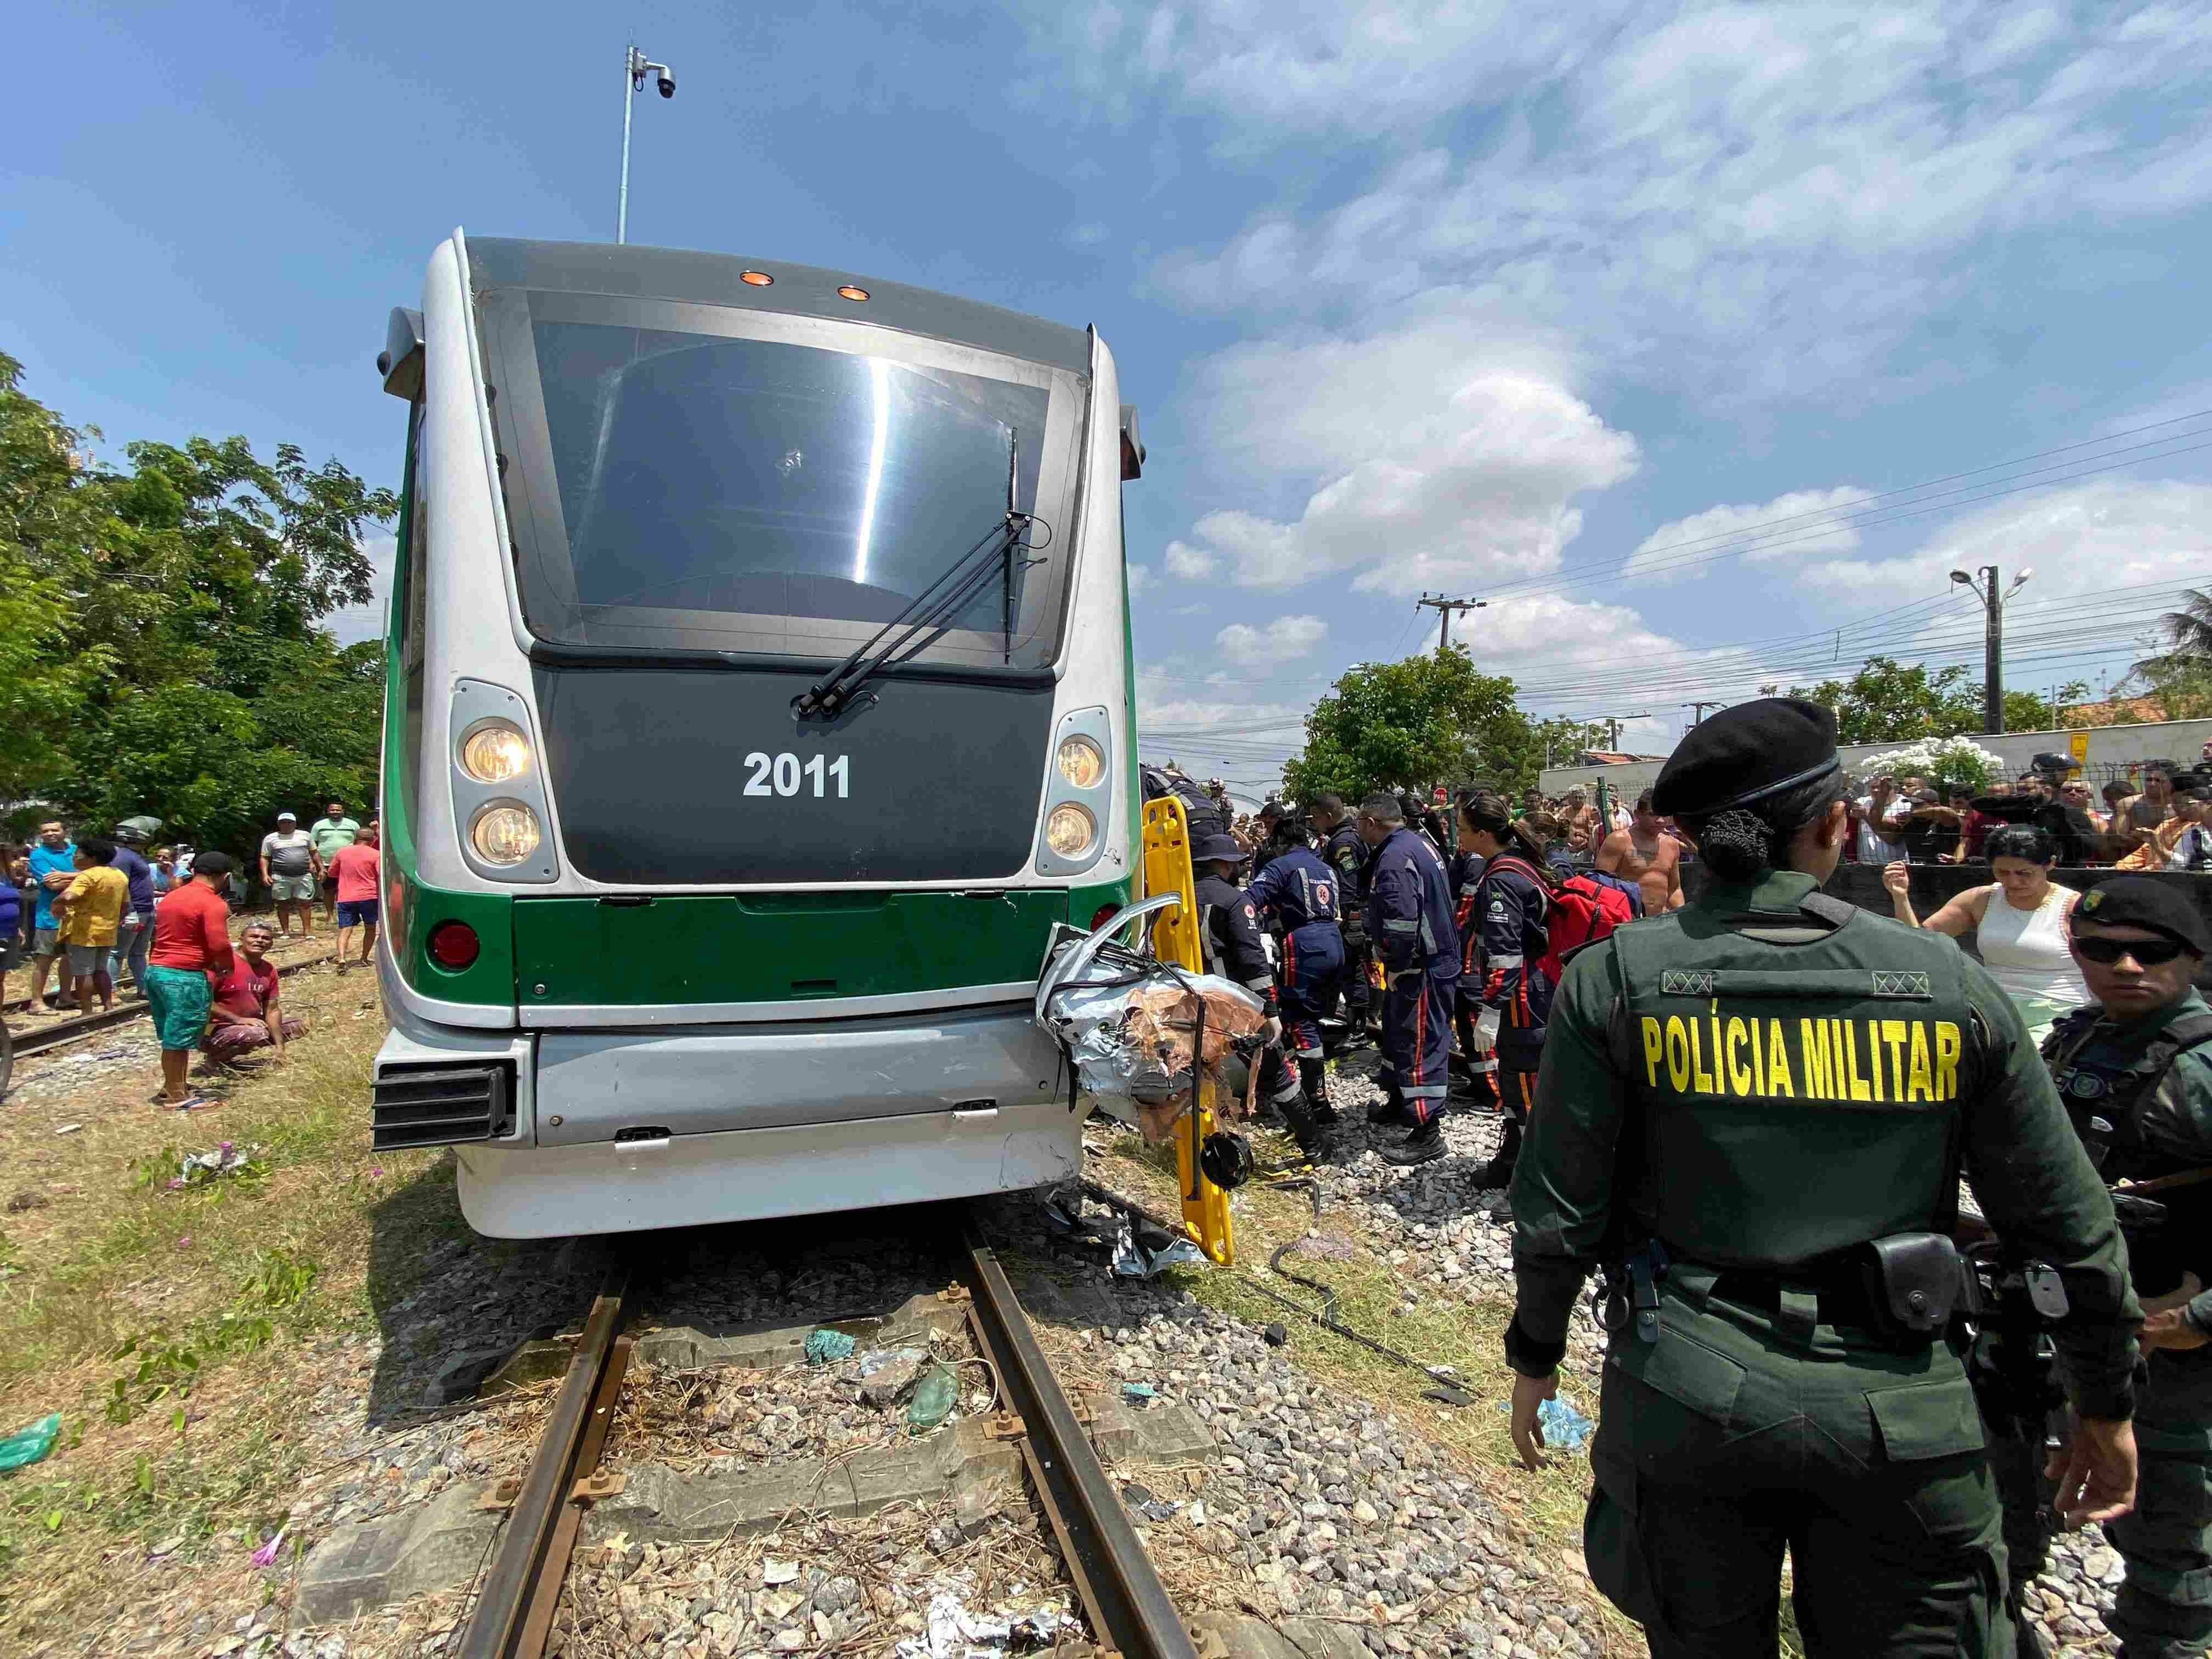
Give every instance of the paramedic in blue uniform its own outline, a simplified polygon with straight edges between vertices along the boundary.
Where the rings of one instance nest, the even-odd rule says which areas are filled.
[[[1277,855],[1261,869],[1245,892],[1263,915],[1273,914],[1284,929],[1279,1000],[1307,1105],[1318,1122],[1333,1124],[1338,1114],[1328,1099],[1319,1019],[1339,995],[1345,967],[1342,936],[1339,927],[1340,891],[1336,873],[1311,850],[1304,823],[1288,817],[1276,826]]]
[[[1309,1110],[1297,1076],[1285,1062],[1282,1048],[1281,1006],[1273,969],[1267,953],[1256,903],[1234,882],[1245,854],[1231,836],[1214,835],[1200,838],[1194,849],[1194,896],[1198,908],[1200,940],[1206,971],[1243,985],[1266,1005],[1265,1045],[1257,1054],[1260,1097],[1282,1114],[1302,1150],[1315,1162],[1325,1162],[1332,1151],[1327,1137]]]
[[[1534,1096],[1552,1000],[1552,986],[1535,966],[1548,950],[1547,924],[1553,874],[1531,831],[1513,819],[1510,805],[1502,794],[1477,790],[1462,798],[1458,809],[1461,847],[1485,861],[1465,921],[1459,1000],[1469,1015],[1475,1044],[1497,1054],[1496,1084],[1506,1118],[1498,1150],[1476,1176],[1480,1189],[1510,1185]]]
[[[1407,825],[1398,797],[1378,792],[1362,803],[1359,833],[1372,850],[1366,910],[1367,933],[1386,974],[1380,1076],[1388,1105],[1415,1127],[1405,1141],[1380,1151],[1385,1161],[1407,1166],[1444,1157],[1441,1123],[1448,1084],[1454,1008],[1461,965],[1450,883],[1441,857],[1425,836]]]
[[[1346,969],[1343,981],[1344,1006],[1350,1028],[1346,1046],[1366,1036],[1370,1018],[1370,988],[1368,977],[1369,943],[1364,929],[1365,872],[1371,855],[1341,797],[1325,793],[1316,799],[1311,815],[1314,827],[1322,839],[1320,857],[1337,873]]]

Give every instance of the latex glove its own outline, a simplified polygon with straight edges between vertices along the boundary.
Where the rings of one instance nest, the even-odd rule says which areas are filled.
[[[1534,1472],[1547,1466],[1547,1461],[1542,1455],[1545,1444],[1540,1414],[1541,1403],[1556,1396],[1558,1387],[1557,1371],[1538,1379],[1515,1373],[1511,1401],[1510,1428],[1511,1438],[1524,1467]]]
[[[1485,1051],[1494,1050],[1502,1018],[1497,1010],[1484,1007],[1472,1020],[1473,1035],[1477,1047]]]
[[[1272,1046],[1279,1044],[1282,1037],[1283,1029],[1279,1018],[1270,1016],[1263,1023],[1260,1033],[1264,1045]]]
[[[2045,1474],[2057,1484],[2052,1503],[2070,1531],[2089,1522],[2106,1522],[2132,1510],[2136,1498],[2137,1455],[2130,1422],[2073,1417],[2065,1441],[2051,1453]]]

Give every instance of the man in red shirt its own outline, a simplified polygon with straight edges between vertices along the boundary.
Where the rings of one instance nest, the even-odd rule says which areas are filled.
[[[378,845],[379,823],[372,818],[352,844],[335,850],[325,866],[336,880],[335,898],[337,939],[335,957],[338,975],[347,970],[349,937],[357,926],[362,933],[358,961],[366,965],[372,960],[379,923],[379,878],[380,854]]]
[[[235,963],[228,933],[228,907],[223,896],[230,884],[232,862],[227,854],[213,851],[198,855],[191,878],[162,896],[155,907],[153,944],[148,957],[146,994],[161,1047],[163,1086],[155,1102],[181,1111],[212,1103],[189,1090],[187,1080],[192,1052],[199,1042],[213,1001],[210,975],[228,975]]]
[[[276,965],[266,958],[274,940],[274,931],[268,924],[256,921],[244,928],[231,970],[215,978],[211,1022],[202,1046],[210,1056],[226,1063],[256,1048],[270,1047],[277,1061],[284,1060],[286,1040],[303,1034],[304,1021],[283,1013],[280,1004],[280,979]]]

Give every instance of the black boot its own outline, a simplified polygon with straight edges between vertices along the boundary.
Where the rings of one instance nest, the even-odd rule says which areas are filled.
[[[1497,1153],[1476,1173],[1475,1184],[1478,1190],[1501,1189],[1510,1186],[1522,1142],[1522,1128],[1519,1119],[1509,1116],[1505,1121],[1503,1137]]]
[[[1370,1125],[1410,1125],[1413,1120],[1394,1079],[1383,1082],[1383,1099],[1370,1104],[1367,1109],[1367,1120]]]
[[[1294,1092],[1283,1097],[1275,1103],[1287,1121],[1291,1133],[1300,1150],[1312,1164],[1318,1165],[1332,1163],[1337,1152],[1333,1132],[1316,1120],[1303,1092]]]
[[[1386,1162],[1401,1166],[1408,1166],[1443,1158],[1449,1152],[1442,1133],[1440,1116],[1432,1115],[1418,1127],[1402,1142],[1380,1149],[1380,1155]]]
[[[1323,1125],[1334,1125],[1340,1121],[1340,1114],[1326,1092],[1325,1063],[1320,1060],[1301,1059],[1298,1062],[1299,1075],[1308,1109],[1316,1121]]]

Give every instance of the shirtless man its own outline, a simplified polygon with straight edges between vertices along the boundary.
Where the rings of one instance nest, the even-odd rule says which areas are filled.
[[[1685,900],[1680,877],[1680,843],[1668,833],[1661,818],[1652,811],[1653,793],[1648,789],[1637,799],[1630,827],[1607,836],[1596,859],[1597,869],[1639,884],[1646,915],[1655,915],[1683,906]]]
[[[1589,804],[1584,792],[1579,788],[1570,788],[1565,796],[1564,807],[1559,816],[1571,852],[1586,854],[1603,838],[1597,808]]]

